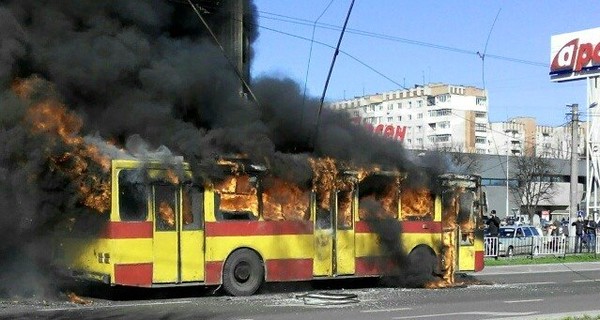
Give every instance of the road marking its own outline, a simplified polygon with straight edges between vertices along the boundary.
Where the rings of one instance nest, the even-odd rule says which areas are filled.
[[[527,283],[509,283],[505,285],[540,285],[553,284],[557,284],[557,282],[531,282]]]
[[[583,280],[573,280],[574,283],[578,283],[593,282],[600,282],[600,279],[585,279]]]
[[[513,300],[505,301],[503,302],[509,304],[514,303],[520,303],[535,302],[539,302],[544,300],[542,299],[530,299],[528,300]]]
[[[447,313],[435,314],[421,315],[417,315],[398,317],[394,317],[391,319],[407,319],[424,318],[441,317],[454,316],[465,315],[488,316],[500,316],[507,317],[514,316],[512,317],[519,316],[526,316],[535,314],[540,313],[536,311],[530,312],[494,312],[476,311],[471,312],[463,312]]]
[[[38,310],[44,312],[65,311],[71,310],[92,309],[115,308],[129,307],[146,306],[161,305],[178,304],[182,304],[189,303],[192,301],[186,300],[181,301],[161,302],[134,303],[128,304],[114,304],[108,305],[94,306],[93,304],[80,306],[78,305],[72,307],[56,308],[48,308],[40,309]]]
[[[383,309],[379,309],[361,310],[360,312],[364,313],[368,313],[385,312],[404,311],[408,310],[412,310],[412,308],[405,307],[403,308],[395,308]]]

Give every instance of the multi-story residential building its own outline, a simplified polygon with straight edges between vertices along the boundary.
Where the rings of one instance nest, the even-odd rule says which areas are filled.
[[[427,85],[375,94],[337,102],[331,103],[330,108],[347,112],[357,124],[363,125],[377,133],[402,141],[406,148],[423,150],[440,149],[464,152],[485,154],[490,152],[488,140],[488,107],[486,91],[477,87],[436,83],[432,83]]]
[[[486,90],[475,87],[437,83],[431,83],[423,86],[417,85],[413,88],[389,91],[331,103],[330,108],[348,113],[356,124],[362,125],[376,133],[401,141],[406,149],[425,150],[440,149],[444,150],[469,153],[510,155],[514,156],[533,155],[559,159],[569,159],[572,149],[570,125],[556,127],[537,125],[535,118],[527,117],[512,118],[507,121],[490,123],[488,119],[488,102]],[[577,150],[581,158],[585,157],[585,139],[586,135],[585,124],[579,124],[579,142]]]
[[[514,118],[504,122],[498,122],[490,123],[490,146],[491,154],[500,154],[504,155],[508,154],[516,156],[523,155],[534,155],[547,158],[562,159],[570,159],[572,148],[571,128],[570,124],[568,125],[554,127],[541,125],[537,125],[535,119],[531,118]],[[579,132],[579,141],[577,149],[580,158],[585,158],[585,142],[586,136],[585,123],[578,126]]]

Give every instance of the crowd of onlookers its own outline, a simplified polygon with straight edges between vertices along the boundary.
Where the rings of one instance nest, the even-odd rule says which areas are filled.
[[[600,218],[596,222],[591,215],[585,216],[579,214],[576,219],[570,223],[566,218],[556,219],[549,221],[542,219],[535,227],[540,235],[549,236],[573,237],[574,241],[574,252],[582,252],[582,248],[590,248],[595,247],[597,235],[600,235]],[[501,227],[510,226],[533,225],[523,217],[507,217],[503,219],[499,219],[496,215],[496,211],[492,209],[490,217],[484,217],[485,231],[485,235],[489,237],[497,237]]]

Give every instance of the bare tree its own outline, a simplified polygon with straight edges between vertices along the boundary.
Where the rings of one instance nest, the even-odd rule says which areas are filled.
[[[514,197],[527,214],[531,220],[538,209],[540,202],[551,202],[554,195],[554,183],[551,174],[554,170],[553,166],[550,159],[539,156],[525,156],[516,157],[512,162],[511,167],[515,168],[513,176],[517,183],[510,188]]]

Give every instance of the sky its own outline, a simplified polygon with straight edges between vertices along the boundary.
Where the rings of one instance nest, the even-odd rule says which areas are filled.
[[[488,90],[489,118],[491,122],[505,121],[510,118],[523,116],[536,118],[538,125],[558,126],[567,122],[568,105],[577,103],[583,112],[587,103],[586,80],[557,83],[550,81],[549,73],[551,36],[599,27],[600,1],[580,0],[575,2],[554,0],[534,1],[463,0],[449,1],[355,0],[326,93],[326,101],[333,101],[409,87],[419,84],[437,82],[480,87]],[[321,97],[344,22],[352,0],[256,0],[260,35],[254,45],[255,55],[251,68],[252,77],[271,76],[294,79],[311,96]]]

